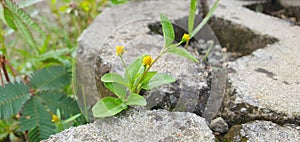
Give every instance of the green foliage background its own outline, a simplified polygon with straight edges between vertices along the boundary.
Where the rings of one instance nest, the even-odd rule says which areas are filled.
[[[60,1],[56,0],[43,1],[41,5],[41,0],[22,0],[16,3],[11,0],[1,0],[0,15],[0,56],[5,56],[7,60],[4,64],[11,81],[6,80],[4,85],[0,83],[0,141],[31,141],[33,142],[48,138],[49,136],[69,127],[87,123],[82,115],[75,100],[71,85],[72,71],[72,65],[75,58],[78,37],[82,32],[93,20],[101,11],[104,6],[126,3],[128,0],[64,0]],[[52,115],[57,115],[59,118],[59,122],[51,122]],[[43,9],[49,9],[48,13],[43,14]]]

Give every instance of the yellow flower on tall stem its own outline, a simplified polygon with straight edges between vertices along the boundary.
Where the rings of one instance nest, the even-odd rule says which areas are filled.
[[[153,60],[151,56],[147,55],[143,58],[143,65],[147,67],[149,67],[153,62]]]
[[[122,56],[125,50],[124,51],[124,46],[116,46],[116,55],[118,56]]]

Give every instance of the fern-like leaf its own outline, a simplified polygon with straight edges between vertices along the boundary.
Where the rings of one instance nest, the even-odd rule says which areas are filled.
[[[43,90],[56,90],[64,88],[66,85],[70,84],[71,78],[71,73],[65,67],[61,66],[49,66],[51,67],[44,68],[33,73],[31,81],[31,86],[36,89]]]
[[[5,119],[12,116],[14,114],[18,113],[21,109],[22,105],[30,98],[29,88],[30,87],[22,83],[14,82],[16,83],[9,83],[4,86],[0,86],[0,119]]]
[[[29,141],[40,141],[41,139],[45,139],[49,137],[52,134],[54,134],[55,126],[51,121],[51,115],[48,111],[47,113],[47,108],[44,104],[43,100],[37,95],[35,95],[29,100],[25,103],[23,109],[23,113],[20,121],[21,121],[20,125],[22,131],[29,130],[30,136],[33,140],[29,139]]]
[[[43,35],[45,35],[45,33],[39,25],[39,24],[36,23],[31,17],[31,16],[18,7],[14,2],[10,0],[6,0],[6,2],[5,2],[8,9],[15,15],[19,15],[20,19],[22,19],[23,22],[27,24],[30,28],[34,29]]]
[[[9,26],[14,29],[17,30],[17,29],[24,35],[26,42],[38,52],[39,52],[38,46],[35,40],[31,31],[31,29],[35,29],[36,30],[44,36],[45,36],[45,34],[38,24],[31,19],[30,15],[29,15],[19,8],[18,7],[13,1],[9,0],[5,0],[5,2],[3,5],[5,13],[5,18]]]
[[[77,114],[80,113],[80,110],[75,100],[69,97],[65,94],[61,92],[53,91],[44,91],[38,94],[44,101],[46,106],[48,106],[48,107],[52,113],[56,113],[57,109],[59,109],[61,113],[63,118],[68,118]]]

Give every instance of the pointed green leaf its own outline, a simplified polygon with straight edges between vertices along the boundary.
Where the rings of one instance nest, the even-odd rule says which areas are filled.
[[[12,14],[9,10],[9,8],[8,10],[5,6],[3,10],[4,10],[3,13],[4,11],[4,16],[5,20],[9,27],[15,30],[17,30],[17,28],[13,20],[13,18]]]
[[[182,56],[182,57],[186,57],[188,59],[195,62],[199,62],[198,60],[185,49],[181,47],[170,47],[172,48],[168,48],[168,53],[170,53]]]
[[[13,115],[18,113],[25,102],[30,98],[29,87],[26,85],[20,82],[17,82],[13,83],[9,83],[4,86],[0,86],[0,119],[5,119],[10,117]]]
[[[101,77],[101,81],[106,83],[111,82],[119,83],[120,84],[127,87],[128,85],[125,80],[121,75],[114,73],[108,73],[106,74]]]
[[[17,4],[14,2],[10,0],[5,0],[5,4],[6,8],[10,10],[10,11],[14,17],[14,20],[19,19],[29,27],[33,29],[34,29],[40,33],[41,33],[44,37],[45,33],[39,25],[32,19],[30,15],[25,12],[20,8],[19,8]],[[26,4],[28,4],[32,2],[32,1],[30,2],[26,2]],[[20,7],[24,7],[25,5],[21,6]]]
[[[146,84],[151,80],[153,76],[157,74],[157,71],[153,71],[151,72],[147,72],[145,77],[143,81],[142,80],[142,84]]]
[[[217,0],[213,5],[212,7],[206,16],[201,22],[193,31],[190,35],[190,38],[194,37],[202,28],[208,21],[211,17],[212,17],[213,13],[217,7],[217,6],[219,2],[219,0]]]
[[[144,97],[139,95],[135,93],[133,93],[129,95],[126,102],[124,102],[128,105],[132,105],[145,106],[147,103]]]
[[[49,66],[51,67],[44,68],[33,73],[31,81],[31,86],[36,89],[43,90],[52,90],[63,89],[65,86],[70,84],[71,80],[71,73],[65,67],[61,66]]]
[[[171,83],[176,81],[172,76],[165,74],[156,74],[149,82],[149,83],[142,86],[142,89],[148,90],[152,90],[151,89],[162,85],[165,84]]]
[[[94,117],[107,117],[115,115],[125,109],[127,109],[128,106],[121,101],[120,99],[112,97],[107,97],[100,100],[93,106],[92,110]]]
[[[193,30],[194,26],[195,16],[196,12],[197,0],[191,0],[190,5],[190,10],[188,22],[188,33],[191,34]]]
[[[126,78],[129,82],[130,81],[131,86],[138,77],[138,75],[142,74],[142,73],[144,69],[143,64],[142,66],[143,56],[141,56],[139,57],[128,66],[128,70],[130,77],[127,77],[129,76],[125,73]]]
[[[160,15],[160,16],[163,33],[164,37],[165,48],[166,47],[172,44],[175,38],[175,34],[174,31],[173,26],[168,18],[163,14]]]
[[[117,96],[121,99],[124,99],[126,96],[126,89],[121,85],[117,83],[106,82],[105,84],[104,82],[105,87],[111,91]]]

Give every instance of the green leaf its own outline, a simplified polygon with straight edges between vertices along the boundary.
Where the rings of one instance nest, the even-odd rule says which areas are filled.
[[[190,35],[190,38],[194,37],[203,27],[208,21],[212,16],[214,11],[215,11],[216,8],[219,2],[219,0],[217,0],[212,7],[206,16],[201,22],[193,31]]]
[[[93,106],[92,110],[94,117],[107,117],[115,115],[123,110],[127,109],[128,106],[121,101],[120,99],[112,97],[107,97],[100,100]]]
[[[188,22],[188,33],[191,34],[193,30],[194,26],[195,16],[196,12],[197,0],[191,0],[190,5],[190,10]]]
[[[55,114],[57,110],[60,110],[62,117],[67,118],[71,117],[81,112],[77,104],[76,100],[69,97],[65,94],[63,92],[53,91],[43,91],[36,94],[42,99],[45,104],[50,110],[53,114]],[[83,116],[78,119],[78,120],[82,122],[84,122],[85,121]]]
[[[160,15],[160,16],[163,33],[164,37],[165,48],[166,47],[172,44],[175,38],[175,36],[173,26],[168,18],[163,14]]]
[[[13,1],[9,0],[5,0],[5,4],[6,8],[10,10],[14,17],[19,19],[23,21],[23,23],[27,24],[27,26],[33,29],[34,29],[43,35],[45,35],[45,33],[42,29],[31,17],[31,16],[18,7]],[[21,7],[26,7],[26,5],[22,5]]]
[[[129,95],[126,102],[125,101],[126,105],[132,105],[145,106],[147,103],[144,97],[139,95],[135,93],[133,93]]]
[[[40,142],[42,140],[48,139],[50,135],[54,134],[55,132],[52,130],[55,128],[43,127],[37,127],[33,128],[33,129],[29,131],[28,136],[28,141],[31,142]]]
[[[59,61],[61,61],[61,57],[63,57],[68,54],[71,54],[73,50],[71,49],[66,48],[62,49],[52,50],[47,52],[34,57],[30,59],[30,62],[43,62],[50,59],[55,59]]]
[[[214,43],[212,42],[206,53],[204,58],[203,61],[206,62],[208,61],[208,57],[213,47]]]
[[[121,99],[124,99],[126,96],[126,89],[124,87],[117,83],[106,82],[105,84],[104,82],[105,87],[111,91],[117,96]]]
[[[32,20],[32,18],[15,4],[13,1],[9,0],[4,0],[6,1],[2,3],[4,8],[6,12],[4,13],[9,14],[5,17],[8,23],[10,23],[9,26],[14,29],[18,29],[24,36],[25,41],[29,44],[31,48],[32,48],[38,53],[39,51],[38,46],[32,33],[31,29],[34,29],[40,33],[44,38],[45,34],[38,24]]]
[[[33,36],[32,32],[30,31],[29,27],[26,26],[25,23],[23,23],[20,19],[16,18],[15,19],[15,24],[17,28],[24,36],[25,41],[29,44],[32,49],[34,49],[34,50],[37,54],[39,51],[38,46],[36,42],[34,37]]]
[[[4,86],[0,86],[0,119],[5,119],[10,117],[15,114],[19,112],[24,103],[30,98],[29,88],[30,87],[20,82],[16,82],[14,83],[9,83]]]
[[[142,66],[143,56],[141,56],[139,57],[128,66],[128,70],[130,77],[128,77],[128,76],[125,72],[125,76],[127,80],[128,80],[131,85],[133,85],[134,81],[135,82],[139,75],[143,73],[144,69],[143,64]]]
[[[65,86],[70,84],[71,78],[71,73],[65,67],[61,66],[49,66],[51,67],[44,68],[40,70],[34,72],[32,76],[31,82],[31,86],[36,89],[43,90],[54,90],[63,89]]]
[[[171,83],[176,81],[172,76],[165,74],[156,74],[149,82],[149,83],[142,86],[142,89],[148,90],[152,90],[151,89],[162,85],[165,84]]]
[[[28,130],[29,132],[29,141],[39,141],[43,139],[47,139],[51,134],[54,134],[55,125],[51,122],[51,116],[49,112],[47,112],[47,108],[42,100],[39,96],[35,95],[30,100],[25,103],[23,108],[22,115],[20,121],[21,121],[20,125],[22,131]]]
[[[124,78],[120,75],[115,73],[108,73],[106,74],[101,77],[101,81],[106,83],[111,82],[119,83],[120,84],[124,86],[128,87],[128,85]]]
[[[185,49],[181,47],[171,47],[167,49],[168,53],[170,53],[182,56],[183,57],[185,57],[190,60],[195,62],[199,62],[198,60]]]
[[[110,0],[113,5],[124,4],[125,3],[129,1],[127,0]]]
[[[145,77],[143,81],[142,80],[142,84],[146,84],[151,80],[153,76],[157,74],[157,71],[153,71],[151,72],[147,72]]]
[[[2,9],[4,10],[3,13],[4,11],[4,16],[5,20],[9,27],[15,30],[17,30],[17,28],[13,20],[13,17],[11,12],[6,8]]]

